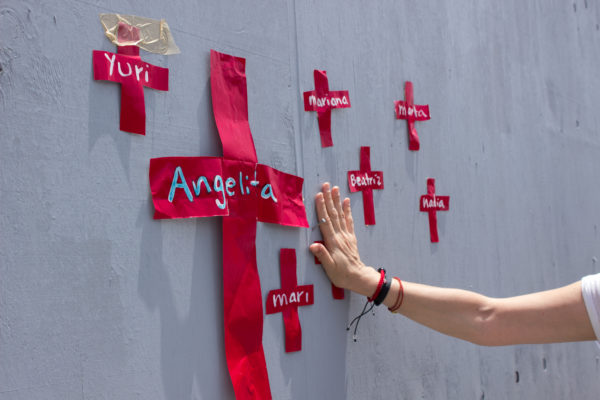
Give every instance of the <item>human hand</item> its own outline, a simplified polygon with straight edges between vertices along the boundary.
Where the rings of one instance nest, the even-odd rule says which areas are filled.
[[[360,260],[349,199],[344,199],[343,204],[340,198],[340,192],[337,186],[330,191],[330,183],[324,183],[321,191],[316,195],[315,199],[319,225],[325,244],[313,243],[308,249],[319,259],[329,278],[335,286],[351,290],[369,297],[377,285],[380,274],[372,268],[367,266]]]

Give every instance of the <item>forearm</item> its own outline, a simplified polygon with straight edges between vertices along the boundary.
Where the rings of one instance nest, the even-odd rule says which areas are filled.
[[[442,333],[478,344],[486,344],[486,337],[485,328],[493,314],[493,299],[473,292],[463,290],[434,287],[410,282],[402,281],[403,293],[400,293],[400,284],[393,279],[391,288],[383,303],[386,307],[392,307],[396,302],[399,296],[403,296],[402,306],[397,312],[419,323]],[[379,273],[372,268],[366,267],[361,277],[356,279],[350,290],[366,296],[372,295],[378,285]]]
[[[561,288],[514,297],[497,299],[488,297],[471,291],[436,287],[403,281],[403,302],[398,312],[418,323],[445,334],[477,344],[491,346],[531,343],[544,343],[594,340],[595,336],[581,296],[581,287],[579,282]],[[372,268],[366,267],[350,289],[356,292],[367,296],[375,290],[379,274]],[[394,280],[390,290],[384,301],[385,306],[391,307],[400,294],[400,285]]]

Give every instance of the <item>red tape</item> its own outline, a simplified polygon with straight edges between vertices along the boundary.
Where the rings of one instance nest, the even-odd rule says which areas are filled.
[[[105,80],[121,84],[120,130],[127,132],[145,135],[146,118],[144,92],[143,86],[162,91],[168,91],[168,69],[152,65],[141,60],[138,46],[118,46],[118,54],[102,51],[93,51],[94,80]]]
[[[376,225],[375,217],[373,195],[373,190],[380,190],[384,189],[383,172],[379,171],[372,171],[370,161],[370,147],[366,146],[362,146],[360,150],[360,171],[348,171],[348,183],[351,192],[355,192],[362,191],[363,195],[363,204],[365,225]]]
[[[408,81],[405,84],[405,101],[395,101],[395,106],[396,118],[407,120],[409,136],[409,150],[414,151],[418,151],[420,147],[419,138],[415,126],[415,121],[422,121],[430,119],[429,106],[427,105],[414,105],[413,92],[413,87],[412,82]]]
[[[315,90],[304,92],[304,101],[305,111],[316,111],[317,115],[322,147],[328,147],[333,146],[331,131],[331,110],[335,108],[350,108],[351,106],[348,91],[330,91],[326,71],[314,70],[314,74]]]
[[[300,351],[302,347],[302,336],[301,327],[298,315],[298,306],[312,305],[314,301],[313,285],[308,285],[298,286],[296,275],[296,256],[295,249],[280,249],[280,259],[281,289],[270,291],[267,296],[266,309],[266,314],[270,314],[282,312],[283,316],[285,331],[285,352],[291,352]]]
[[[223,146],[224,158],[208,157],[172,157],[151,159],[149,177],[156,218],[174,218],[223,216],[223,277],[225,352],[229,372],[237,399],[270,399],[271,395],[262,342],[262,297],[256,262],[256,220],[290,226],[308,227],[302,196],[303,179],[257,163],[256,153],[248,121],[245,63],[244,59],[211,51],[211,90],[215,120]]]
[[[430,238],[431,242],[439,242],[437,226],[437,211],[449,211],[449,204],[450,196],[436,196],[435,191],[435,179],[431,178],[427,178],[427,195],[422,195],[420,199],[420,211],[424,212],[428,212],[429,216]]]
[[[344,289],[336,286],[332,283],[331,284],[331,289],[332,297],[337,300],[342,300],[345,298],[345,294]],[[318,258],[314,255],[315,264],[319,264],[320,265],[321,263]],[[320,241],[316,241],[313,243],[319,243],[324,245],[324,241],[318,240]]]

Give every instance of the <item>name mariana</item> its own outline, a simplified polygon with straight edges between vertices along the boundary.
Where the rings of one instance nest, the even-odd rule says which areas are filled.
[[[413,115],[418,118],[428,118],[428,116],[426,112],[417,108],[416,106],[406,107],[406,105],[404,104],[399,104],[398,107],[398,112],[399,116],[404,117],[409,116],[413,116]]]
[[[195,197],[201,196],[203,184],[207,194],[213,191],[220,194],[221,198],[215,198],[216,205],[221,209],[225,209],[227,205],[227,200],[226,195],[230,197],[235,195],[237,190],[242,196],[250,194],[250,186],[256,187],[260,185],[260,182],[256,180],[256,170],[254,180],[250,181],[247,175],[244,182],[242,172],[239,173],[239,181],[232,177],[230,177],[225,180],[219,175],[215,176],[211,185],[206,176],[201,176],[191,182]],[[182,168],[179,166],[175,169],[167,201],[172,202],[177,189],[183,189],[186,196],[190,202],[193,202],[193,196],[184,176]],[[262,187],[260,196],[264,199],[270,199],[277,204],[277,198],[276,198],[271,185],[267,183]],[[246,182],[249,186],[244,186]]]
[[[284,293],[273,295],[273,305],[274,307],[280,306],[288,305],[289,304],[300,303],[302,299],[301,295],[305,295],[307,304],[309,300],[309,293],[302,291],[293,291],[288,295]]]
[[[422,202],[423,208],[433,209],[434,208],[439,208],[444,209],[445,205],[444,200],[436,197],[430,198],[422,197]]]
[[[335,107],[339,105],[348,105],[348,99],[344,94],[341,98],[335,97],[321,97],[317,98],[316,95],[309,95],[309,105],[315,105],[318,107],[324,107],[326,106]]]

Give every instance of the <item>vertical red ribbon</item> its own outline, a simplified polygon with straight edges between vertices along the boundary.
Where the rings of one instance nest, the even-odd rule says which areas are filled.
[[[230,216],[223,218],[223,279],[225,348],[229,372],[237,399],[270,399],[271,395],[262,341],[263,318],[261,289],[256,260],[256,244],[257,196],[229,198]],[[242,175],[254,175],[257,159],[248,119],[245,68],[245,59],[211,51],[211,88],[214,116],[223,145],[224,165],[227,176],[236,176],[239,169]]]
[[[362,146],[360,150],[360,171],[348,171],[348,182],[351,193],[352,192],[362,191],[365,225],[376,225],[375,218],[373,194],[373,189],[384,189],[383,172],[371,170],[370,155],[370,147],[366,146]]]
[[[285,248],[280,250],[280,261],[281,289],[270,291],[267,297],[266,310],[267,314],[282,312],[283,316],[285,331],[285,352],[291,352],[300,351],[302,347],[302,333],[298,313],[298,306],[304,306],[314,304],[313,285],[308,285],[298,286],[296,275],[296,256],[295,249],[287,249]]]
[[[342,300],[345,298],[345,294],[344,289],[336,286],[332,283],[331,284],[331,289],[332,297],[337,300]],[[320,265],[321,263],[318,258],[315,255],[314,258],[315,264],[319,264]],[[318,240],[320,241],[316,241],[313,243],[319,243],[324,245],[324,241]]]
[[[440,242],[439,241],[437,226],[437,211],[445,211],[449,210],[449,196],[436,196],[435,191],[435,179],[431,178],[427,178],[427,195],[421,196],[420,205],[420,211],[424,212],[428,212],[430,233],[430,239],[432,243]]]
[[[415,126],[415,120],[412,118],[407,119],[409,134],[409,150],[414,151],[418,151],[420,148],[420,144],[418,135]],[[411,81],[407,81],[405,85],[405,99],[407,107],[410,111],[414,105],[414,101],[413,86]]]

